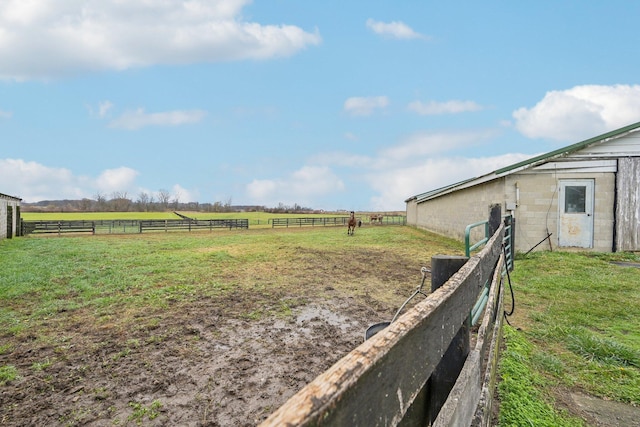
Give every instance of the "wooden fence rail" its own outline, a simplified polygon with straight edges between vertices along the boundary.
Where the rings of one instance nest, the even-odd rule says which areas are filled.
[[[222,219],[200,220],[190,220],[180,219],[178,220],[143,220],[139,221],[139,227],[140,233],[147,231],[164,231],[166,232],[174,230],[192,231],[193,230],[209,230],[221,228],[226,228],[231,229],[235,228],[248,229],[248,219]]]
[[[504,225],[500,225],[482,250],[472,257],[443,285],[388,326],[359,346],[293,396],[262,423],[260,427],[291,426],[363,426],[428,425],[433,419],[437,426],[470,426],[474,417],[482,419],[490,402],[490,385],[483,385],[492,374],[485,374],[485,366],[492,367],[494,362],[484,363],[486,354],[497,349],[492,339],[500,330],[502,316],[500,299]],[[492,291],[476,345],[466,358],[462,371],[437,415],[429,414],[431,394],[428,383],[454,338],[469,321],[469,314],[487,280],[493,280]]]
[[[22,235],[26,235],[32,233],[41,233],[45,234],[50,233],[55,233],[59,234],[68,233],[90,233],[95,234],[96,226],[95,221],[87,221],[80,220],[76,221],[22,221]]]
[[[299,218],[275,218],[268,220],[271,222],[272,228],[281,227],[291,227],[314,226],[347,226],[349,217],[303,217]]]
[[[280,227],[292,227],[315,226],[347,226],[349,219],[348,215],[341,217],[309,217],[287,218],[274,218],[269,220],[273,228]],[[357,216],[356,219],[362,224],[398,225],[406,225],[406,216],[396,216],[384,216],[380,221],[371,223],[366,216],[363,218]]]
[[[80,220],[48,221],[21,221],[22,235],[32,234],[49,233],[65,234],[70,233],[115,234],[140,233],[150,231],[188,231],[222,229],[223,228],[232,229],[236,228],[247,229],[249,225],[249,219],[215,219],[207,220],[170,219],[166,220],[109,220],[87,221]]]

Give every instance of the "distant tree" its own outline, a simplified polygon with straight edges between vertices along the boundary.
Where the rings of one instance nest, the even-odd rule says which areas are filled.
[[[233,210],[232,205],[232,199],[230,196],[225,202],[223,207],[224,212],[230,212]]]
[[[110,201],[109,200],[109,204],[112,210],[118,212],[125,212],[129,211],[132,202],[128,197],[127,192],[114,192]]]
[[[136,201],[137,206],[139,211],[146,212],[149,210],[150,206],[150,197],[148,193],[144,192],[140,192]]]
[[[96,202],[96,210],[99,211],[103,211],[107,210],[107,200],[105,195],[99,192],[98,191],[94,197]]]
[[[84,212],[90,212],[93,204],[93,201],[88,198],[84,198],[79,201],[78,205],[78,209]]]
[[[158,192],[158,202],[160,206],[161,209],[164,210],[168,209],[170,199],[171,195],[168,190],[164,189],[160,189]]]

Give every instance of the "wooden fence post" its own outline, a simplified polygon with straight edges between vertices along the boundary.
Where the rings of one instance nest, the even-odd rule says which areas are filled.
[[[470,351],[470,340],[469,336],[470,318],[459,330],[449,346],[442,359],[435,369],[427,383],[427,412],[429,423],[433,423],[446,400],[457,379],[459,374]],[[465,256],[454,256],[436,255],[431,258],[431,291],[433,292],[444,284],[469,260]]]
[[[500,226],[501,222],[501,204],[495,204],[490,206],[489,219],[489,236],[493,236],[493,234],[497,231]]]

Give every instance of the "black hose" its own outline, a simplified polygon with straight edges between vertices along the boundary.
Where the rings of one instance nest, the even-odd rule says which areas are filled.
[[[507,264],[506,269],[507,277],[511,295],[512,302],[512,306],[509,312],[505,310],[503,314],[507,323],[510,327],[511,325],[508,319],[509,316],[513,315],[513,314],[515,310],[515,298],[512,284],[509,271],[509,267]],[[506,248],[503,244],[503,250],[505,257],[505,262],[506,260]]]

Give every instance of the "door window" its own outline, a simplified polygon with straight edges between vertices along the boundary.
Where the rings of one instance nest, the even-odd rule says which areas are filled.
[[[567,185],[565,188],[565,207],[564,209],[565,213],[586,213],[586,186],[571,186]]]

